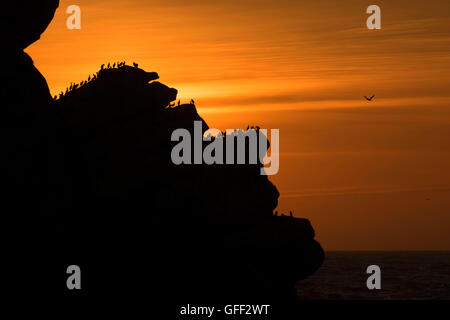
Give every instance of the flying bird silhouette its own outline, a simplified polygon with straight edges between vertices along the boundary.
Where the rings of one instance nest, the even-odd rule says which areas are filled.
[[[371,101],[374,97],[376,95],[373,95],[369,98],[366,96],[363,97],[368,101]]]

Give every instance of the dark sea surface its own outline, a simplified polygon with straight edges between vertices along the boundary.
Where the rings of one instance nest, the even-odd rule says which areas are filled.
[[[300,300],[400,300],[426,300],[431,299],[450,300],[450,251],[433,251],[377,252],[373,251],[369,252],[341,252],[335,251],[326,253],[326,258],[322,267],[313,275],[297,284],[297,295]],[[366,284],[367,278],[371,275],[366,273],[368,265],[378,265],[381,270],[381,290],[369,290]]]

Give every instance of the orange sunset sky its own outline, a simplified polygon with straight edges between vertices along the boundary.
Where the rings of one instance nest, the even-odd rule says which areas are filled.
[[[292,210],[296,216],[309,218],[316,230],[317,237],[326,250],[450,250],[450,0],[335,1],[267,0],[94,0],[62,1],[53,21],[40,40],[26,49],[47,81],[53,96],[73,82],[85,80],[104,63],[126,60],[130,65],[134,60],[145,70],[158,72],[162,83],[178,89],[182,103],[194,98],[200,114],[213,129],[245,128],[248,124],[280,129],[280,169],[278,174],[270,177],[281,193],[278,211],[285,212]],[[381,6],[382,30],[366,29],[366,7],[372,4]],[[73,4],[80,5],[82,15],[81,30],[68,30],[66,8]],[[362,96],[376,94],[374,101],[366,102]]]

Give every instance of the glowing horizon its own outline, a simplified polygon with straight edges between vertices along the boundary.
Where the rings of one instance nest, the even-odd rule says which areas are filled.
[[[441,0],[430,2],[401,0],[382,4],[382,30],[376,31],[365,29],[365,1],[353,0],[338,4],[331,0],[314,3],[303,1],[234,0],[219,2],[203,0],[129,1],[81,0],[76,3],[82,10],[82,30],[67,30],[65,9],[73,3],[62,0],[54,20],[38,42],[26,49],[47,81],[54,96],[74,82],[81,82],[98,70],[101,64],[118,61],[137,62],[144,70],[158,72],[161,82],[177,89],[182,103],[194,98],[199,113],[213,129],[241,128],[251,124],[280,129],[280,174],[270,178],[281,192],[279,211],[294,209],[295,215],[310,218],[325,249],[450,249],[450,218],[444,212],[450,210],[449,189],[430,189],[450,182],[450,78],[447,73],[450,68],[450,2]],[[435,202],[406,201],[421,192],[432,194]],[[373,94],[376,98],[368,103],[362,96]],[[431,239],[422,239],[433,232]],[[381,240],[375,234],[384,234]],[[423,224],[424,216],[430,221]],[[377,213],[374,208],[386,211]]]

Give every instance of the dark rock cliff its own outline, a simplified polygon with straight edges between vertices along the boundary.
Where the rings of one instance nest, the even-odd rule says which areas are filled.
[[[192,103],[171,107],[171,102],[176,100],[177,90],[157,82],[158,74],[122,64],[117,68],[104,68],[81,84],[74,84],[56,100],[51,98],[46,82],[20,46],[11,46],[2,63],[1,99],[4,105],[1,120],[1,140],[5,153],[3,160],[2,228],[6,246],[5,268],[8,275],[5,287],[13,292],[58,295],[79,295],[92,298],[108,296],[120,299],[136,297],[183,303],[198,301],[230,302],[240,298],[255,301],[260,298],[275,300],[292,298],[295,282],[308,276],[321,266],[324,251],[314,239],[314,230],[306,219],[272,215],[280,194],[266,176],[259,174],[260,165],[174,165],[171,160],[171,151],[175,143],[171,141],[171,133],[178,128],[184,128],[193,133],[193,121],[203,121],[203,132],[209,128]],[[66,267],[72,264],[79,265],[83,273],[80,293],[66,289]],[[35,274],[32,286],[28,277],[30,265]],[[44,16],[43,25],[49,24]]]

